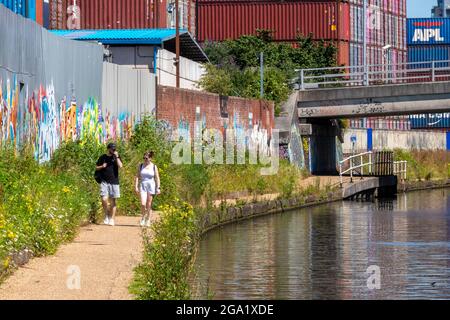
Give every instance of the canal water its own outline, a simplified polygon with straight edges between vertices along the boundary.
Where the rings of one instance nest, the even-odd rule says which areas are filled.
[[[201,241],[196,263],[199,288],[202,298],[225,299],[430,299],[450,298],[450,189],[413,192],[401,195],[395,200],[377,201],[372,203],[356,202],[340,202],[263,217],[228,225],[207,233]]]

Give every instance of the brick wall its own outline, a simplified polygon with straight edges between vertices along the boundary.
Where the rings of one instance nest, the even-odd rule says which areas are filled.
[[[246,99],[235,97],[222,97],[216,94],[202,92],[163,86],[158,86],[156,115],[158,120],[165,120],[170,124],[173,129],[178,129],[181,122],[188,123],[191,131],[191,137],[193,134],[193,126],[195,121],[203,121],[208,129],[214,128],[224,131],[225,128],[233,128],[236,124],[248,130],[250,123],[254,126],[259,124],[261,129],[267,129],[270,136],[274,125],[274,102]]]

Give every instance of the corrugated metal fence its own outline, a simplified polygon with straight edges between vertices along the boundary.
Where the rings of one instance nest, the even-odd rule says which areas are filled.
[[[110,63],[104,62],[103,67],[102,94],[102,105],[108,110],[112,116],[120,116],[125,110],[129,113],[134,114],[138,117],[143,114],[154,114],[156,103],[156,77],[147,69],[133,69],[126,66],[122,66]]]
[[[92,97],[100,101],[101,95],[102,65],[103,57],[103,48],[96,44],[71,41],[54,35],[42,28],[33,21],[17,15],[0,5],[0,41],[2,48],[0,52],[0,77],[3,81],[15,79],[29,90],[30,95],[35,89],[37,91],[41,85],[45,87],[53,82],[56,101],[61,101],[65,96],[69,99],[75,96],[78,102],[83,103]]]

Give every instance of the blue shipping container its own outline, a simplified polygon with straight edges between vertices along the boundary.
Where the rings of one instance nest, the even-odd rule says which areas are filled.
[[[407,20],[407,44],[410,45],[450,44],[450,18],[412,18]]]
[[[25,17],[27,17],[27,9],[26,0],[0,0],[0,4],[2,4],[17,14],[19,14]]]
[[[450,45],[420,45],[416,46],[408,46],[408,50],[407,52],[408,58],[408,62],[418,62],[445,61],[450,60]],[[428,63],[429,64],[413,64],[409,66],[411,69],[424,68],[430,68],[432,64]],[[437,67],[449,67],[448,63],[441,62],[434,65]]]
[[[446,113],[427,114],[413,115],[409,116],[411,124],[411,129],[442,128],[450,128],[450,112]]]

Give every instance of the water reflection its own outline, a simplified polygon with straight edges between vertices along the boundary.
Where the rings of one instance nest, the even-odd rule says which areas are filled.
[[[373,203],[353,202],[343,202],[265,217],[230,225],[211,232],[202,240],[197,264],[200,281],[206,282],[209,277],[209,285],[216,299],[392,299],[415,298],[450,298],[450,190],[438,190],[409,193],[389,202],[377,201]],[[381,270],[381,290],[371,290],[367,288],[367,267],[377,264]]]

